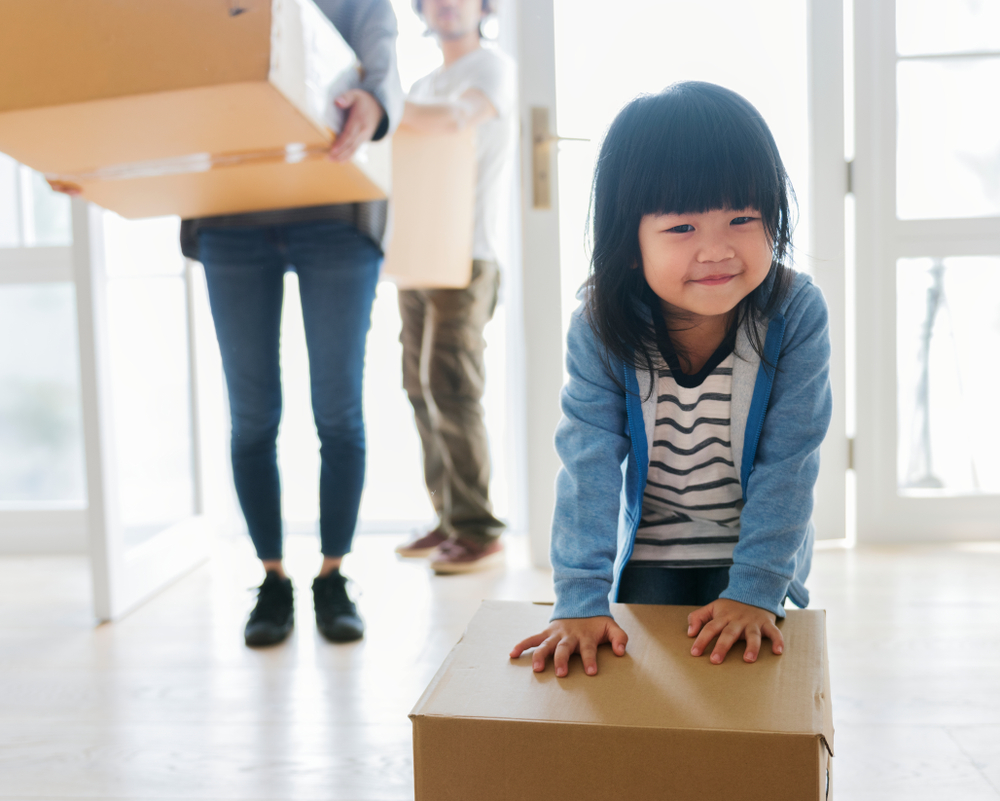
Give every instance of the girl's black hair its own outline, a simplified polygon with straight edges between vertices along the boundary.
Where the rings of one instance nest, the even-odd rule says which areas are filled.
[[[646,215],[700,213],[714,209],[758,209],[773,252],[771,268],[764,282],[738,304],[727,338],[733,341],[740,326],[745,326],[751,346],[763,359],[763,347],[757,324],[771,317],[788,292],[793,276],[785,262],[791,243],[790,202],[794,204],[794,193],[769,128],[755,107],[740,95],[720,86],[703,82],[683,82],[672,85],[659,94],[638,97],[623,108],[607,131],[595,168],[590,215],[593,225],[593,247],[589,274],[586,312],[604,351],[612,377],[621,371],[611,368],[612,356],[650,372],[660,363],[665,332],[673,326],[657,324],[663,309],[644,277],[638,234],[640,220]]]

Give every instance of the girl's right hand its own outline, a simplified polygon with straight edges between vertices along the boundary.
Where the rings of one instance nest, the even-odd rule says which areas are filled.
[[[526,649],[535,648],[532,658],[533,671],[543,673],[548,658],[552,655],[557,677],[566,677],[570,655],[578,652],[581,656],[586,674],[592,676],[597,674],[597,647],[609,641],[616,656],[624,656],[628,639],[627,634],[608,615],[588,618],[570,618],[554,620],[545,630],[518,643],[510,654],[510,658],[518,658]]]

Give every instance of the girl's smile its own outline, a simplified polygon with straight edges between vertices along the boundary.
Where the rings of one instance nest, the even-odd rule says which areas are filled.
[[[716,286],[721,285],[731,280],[735,277],[735,274],[723,274],[721,275],[712,275],[701,279],[697,279],[693,282],[707,286]]]
[[[644,275],[648,284],[663,303],[667,311],[697,323],[699,318],[714,318],[727,315],[766,278],[771,268],[772,252],[759,212],[754,209],[718,209],[705,212],[682,214],[648,214],[641,219],[638,233]]]

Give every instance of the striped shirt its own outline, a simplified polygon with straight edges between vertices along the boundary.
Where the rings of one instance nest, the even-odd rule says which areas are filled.
[[[674,358],[669,360],[672,365],[659,370],[657,385],[657,416],[641,518],[630,563],[635,566],[680,567],[711,567],[732,565],[732,551],[739,537],[742,490],[731,452],[730,413],[734,356],[731,347],[723,346],[696,376],[682,374]]]

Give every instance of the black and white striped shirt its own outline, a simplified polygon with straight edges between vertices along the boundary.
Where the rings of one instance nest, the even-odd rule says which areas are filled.
[[[707,567],[732,565],[732,551],[739,538],[742,491],[731,452],[730,413],[734,356],[730,347],[728,354],[721,348],[697,375],[689,376],[682,373],[676,363],[659,371],[656,389],[658,394],[655,429],[641,517],[630,562],[632,566]]]

